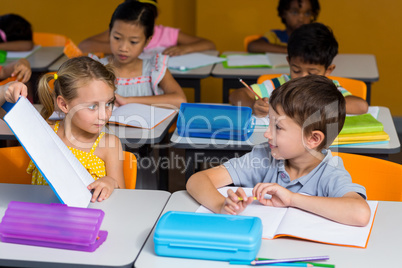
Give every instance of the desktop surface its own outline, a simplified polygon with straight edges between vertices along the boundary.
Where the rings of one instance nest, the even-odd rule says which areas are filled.
[[[263,240],[260,250],[256,257],[267,258],[280,258],[303,257],[329,255],[330,258],[327,263],[335,264],[337,268],[378,267],[399,267],[400,263],[399,258],[401,245],[398,238],[402,236],[402,230],[400,227],[402,223],[402,202],[386,202],[384,201],[379,203],[374,223],[368,245],[366,249],[331,245],[289,238],[279,238],[272,240]],[[157,256],[154,251],[153,232],[152,233],[134,264],[136,268],[171,267],[190,267],[194,268],[215,267],[234,267],[227,262],[191,259],[164,257]],[[171,210],[176,211],[195,211],[200,205],[185,191],[179,191],[172,194],[163,212],[164,213]],[[244,265],[238,265],[236,267],[251,267]]]
[[[86,252],[6,243],[0,242],[0,266],[47,267],[80,267],[85,266],[108,267],[131,267],[170,196],[170,193],[164,191],[115,189],[109,199],[101,202],[91,203],[89,207],[103,210],[105,214],[100,230],[108,231],[107,239],[100,247],[93,252]],[[24,185],[16,184],[0,184],[0,217],[2,218],[10,201],[17,201],[41,203],[60,203],[49,186]]]

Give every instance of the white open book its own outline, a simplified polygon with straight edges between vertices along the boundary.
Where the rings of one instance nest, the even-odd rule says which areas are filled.
[[[176,110],[163,108],[142,104],[134,103],[130,103],[113,109],[112,115],[109,120],[109,123],[122,125],[126,126],[133,127],[148,129],[153,129],[167,118],[176,113]],[[64,113],[55,111],[49,118],[49,120],[58,120],[64,118]]]
[[[168,68],[171,69],[176,70],[185,71],[210,65],[225,61],[225,59],[220,57],[214,56],[209,55],[201,53],[189,53],[191,54],[182,55],[178,56],[170,57],[168,63]]]
[[[86,187],[95,180],[92,177],[89,173],[63,142],[49,125],[26,98],[21,97],[9,112],[5,115],[4,120],[8,125],[12,131],[42,174],[61,202],[69,206],[80,207],[88,207],[92,194]]]
[[[158,125],[166,119],[176,113],[176,110],[163,108],[147,105],[135,103],[131,103],[118,107],[113,110],[111,118],[109,119],[109,123],[111,123],[134,127],[149,129],[152,129]]]
[[[378,201],[367,201],[371,210],[371,216],[370,221],[366,227],[359,227],[341,224],[311,213],[295,208],[281,208],[265,206],[257,201],[253,201],[240,215],[257,217],[261,218],[263,225],[263,231],[262,238],[267,239],[272,239],[284,236],[293,237],[309,240],[322,243],[353,247],[366,248],[369,238],[375,215],[378,204]],[[227,196],[227,189],[231,188],[235,191],[238,187],[223,187],[218,190],[222,195]],[[196,212],[207,213],[213,213],[201,205]],[[243,188],[248,196],[252,196],[252,188]]]

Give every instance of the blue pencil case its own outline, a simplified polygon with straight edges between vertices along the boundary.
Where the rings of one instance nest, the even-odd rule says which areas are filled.
[[[154,238],[155,250],[156,254],[162,256],[214,260],[225,261],[250,261],[254,260],[261,246],[262,234],[262,221],[257,217],[240,216],[217,214],[212,214],[188,212],[170,211],[162,216],[158,222],[155,231]]]
[[[188,137],[194,137],[209,138],[224,139],[239,140],[243,141],[248,139],[254,131],[254,124],[252,120],[252,109],[248,107],[225,105],[202,104],[196,103],[182,103],[180,107],[179,116],[177,122],[177,128],[179,136]]]

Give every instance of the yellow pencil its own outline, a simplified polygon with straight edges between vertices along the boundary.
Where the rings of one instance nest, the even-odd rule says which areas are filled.
[[[261,100],[262,99],[252,88],[241,79],[239,77],[239,81],[248,89],[256,96],[257,96],[257,98]]]
[[[241,201],[245,200],[241,197],[238,197],[239,202],[240,201]],[[253,197],[254,200],[257,200],[257,197]]]

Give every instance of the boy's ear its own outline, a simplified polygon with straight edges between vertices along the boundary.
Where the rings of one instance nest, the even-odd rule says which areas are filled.
[[[324,133],[318,130],[314,130],[306,140],[306,144],[309,149],[315,149],[323,142],[325,137]]]
[[[331,64],[330,67],[329,65],[325,72],[325,76],[330,76],[331,74],[334,70],[336,66],[335,64]]]
[[[64,98],[63,97],[59,95],[56,100],[57,105],[62,112],[66,114],[68,113],[69,109],[68,105]]]

